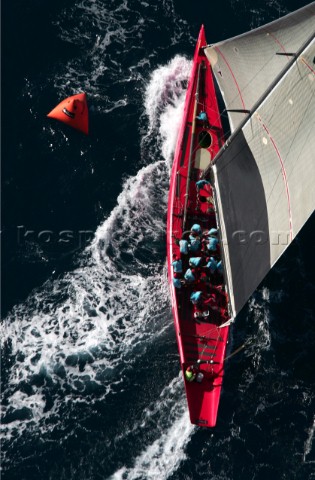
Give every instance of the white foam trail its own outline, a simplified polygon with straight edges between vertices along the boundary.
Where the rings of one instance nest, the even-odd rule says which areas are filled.
[[[167,65],[158,67],[152,74],[146,91],[145,100],[146,114],[149,119],[149,127],[141,142],[143,151],[151,151],[153,155],[157,149],[155,144],[152,149],[150,143],[150,139],[156,137],[158,140],[158,146],[170,172],[178,133],[182,116],[186,91],[186,86],[191,68],[191,62],[184,57],[177,55]]]
[[[165,480],[177,470],[182,461],[186,459],[185,449],[195,428],[190,422],[186,402],[182,390],[182,376],[180,373],[165,389],[154,405],[147,408],[144,413],[141,428],[145,428],[147,423],[150,424],[152,417],[159,416],[155,421],[155,427],[159,434],[158,438],[148,446],[135,458],[133,467],[129,468],[125,467],[121,468],[112,475],[109,480]],[[174,402],[173,396],[178,400]],[[182,395],[178,398],[180,392]]]
[[[127,181],[116,208],[96,233],[95,240],[86,252],[85,265],[68,274],[60,281],[48,282],[43,288],[31,294],[27,302],[14,308],[1,327],[1,341],[10,343],[16,361],[10,371],[10,386],[12,393],[8,398],[10,407],[19,411],[23,406],[31,410],[33,419],[38,417],[39,406],[26,395],[19,396],[16,390],[22,382],[29,383],[34,375],[38,375],[58,384],[68,383],[76,392],[82,390],[87,380],[103,384],[107,383],[103,373],[107,369],[108,380],[112,385],[111,372],[114,367],[124,368],[132,350],[132,358],[143,354],[146,341],[161,334],[170,324],[168,315],[163,315],[169,308],[164,266],[156,262],[152,252],[152,261],[137,261],[136,265],[120,263],[121,245],[127,239],[131,247],[131,255],[137,248],[139,243],[145,236],[153,242],[163,229],[161,218],[152,216],[149,208],[140,208],[150,191],[153,199],[157,190],[154,180],[154,170],[162,166],[159,162],[142,169],[137,176]],[[106,254],[106,247],[111,242],[118,253],[111,259]],[[40,395],[41,387],[33,386],[33,395]],[[79,367],[81,359],[86,360],[83,371]],[[142,349],[136,353],[137,344],[142,344]],[[41,410],[44,413],[44,403],[40,402]],[[145,276],[140,270],[142,266],[145,270]],[[142,181],[145,176],[146,180],[144,187]],[[163,203],[157,194],[157,201]],[[156,316],[156,308],[161,315]]]
[[[306,458],[309,454],[311,451],[313,443],[315,431],[315,415],[313,418],[313,422],[311,426],[308,430],[308,437],[306,441],[305,442],[304,446],[303,461],[306,462]]]
[[[255,337],[259,344],[259,349],[260,353],[257,357],[257,361],[261,361],[261,351],[269,349],[271,344],[270,325],[270,316],[269,301],[271,294],[269,290],[265,286],[261,292],[262,297],[264,301],[258,300],[254,297],[252,297],[249,303],[249,310],[251,315],[253,315],[253,319],[255,324],[258,329],[255,333]]]
[[[24,303],[13,308],[1,325],[1,343],[10,345],[10,354],[14,361],[10,368],[4,413],[20,411],[25,407],[29,413],[27,419],[16,420],[2,426],[8,439],[10,435],[10,428],[15,428],[19,423],[19,435],[27,428],[39,426],[40,420],[58,410],[58,397],[54,398],[54,405],[46,412],[43,385],[47,380],[62,392],[64,402],[66,397],[63,390],[64,386],[71,387],[69,398],[79,398],[81,392],[88,394],[89,385],[101,385],[108,394],[115,383],[114,369],[119,369],[121,379],[124,370],[136,357],[144,354],[147,343],[158,338],[165,330],[172,327],[170,316],[168,291],[164,261],[157,260],[156,252],[157,246],[165,231],[164,219],[168,186],[168,169],[165,161],[156,161],[156,156],[147,159],[148,165],[142,168],[137,175],[126,180],[116,206],[104,223],[97,229],[94,240],[81,259],[79,267],[58,279],[48,281],[40,288],[34,291]],[[185,87],[180,85],[174,98],[169,82],[165,86],[166,97],[161,96],[161,85],[153,81],[154,87],[150,83],[146,91],[145,105],[149,106],[155,104],[157,128],[168,123],[169,136],[174,136],[178,128],[169,120],[177,110],[179,98],[183,97]],[[165,76],[175,82],[174,69],[178,69],[181,62],[177,59],[164,68]],[[166,133],[161,141],[160,135],[152,135],[151,141],[155,146],[155,151],[169,139]],[[21,389],[22,384],[29,386],[27,395]],[[167,98],[168,92],[174,100],[169,104]],[[160,104],[155,101],[160,95]]]
[[[270,294],[269,290],[267,288],[263,288],[263,290],[256,293],[250,300],[248,306],[248,320],[250,321],[252,332],[251,336],[248,337],[249,343],[246,348],[244,355],[251,357],[250,367],[246,371],[240,381],[240,389],[247,390],[251,384],[255,383],[255,371],[259,371],[264,359],[264,352],[270,349],[271,345],[270,320],[269,300]],[[264,301],[262,302],[261,298],[256,299],[256,296],[261,294]],[[231,333],[233,334],[233,328]]]
[[[169,107],[175,107],[178,103],[178,99],[182,97],[183,91],[183,85],[187,82],[191,69],[192,63],[182,56],[177,55],[166,65],[160,66],[152,73],[146,92],[146,98],[145,105],[149,120],[149,129],[153,129],[159,124],[161,113],[164,109],[164,114],[170,112]],[[175,132],[177,129],[175,126]]]
[[[158,205],[158,201],[165,200],[165,188],[168,181],[163,161],[159,161],[142,168],[135,177],[128,179],[125,183],[123,192],[119,196],[117,200],[117,205],[108,218],[96,231],[95,238],[91,246],[92,255],[98,262],[103,248],[111,243],[115,245],[121,243],[122,236],[127,237],[129,242],[128,249],[131,253],[144,238],[149,235],[154,241],[163,232],[165,227],[163,222],[163,218],[156,215],[152,218],[151,213]],[[154,181],[160,179],[159,184]]]
[[[64,9],[54,26],[58,29],[60,38],[66,42],[84,47],[82,56],[71,59],[65,67],[61,75],[57,77],[54,71],[53,78],[55,89],[60,93],[60,98],[82,90],[88,93],[89,98],[93,100],[95,109],[104,112],[104,103],[106,112],[134,102],[134,96],[126,98],[123,87],[125,83],[135,82],[134,93],[145,85],[152,58],[156,53],[144,49],[141,39],[142,34],[151,28],[156,28],[156,12],[158,8],[154,1],[146,4],[146,16],[142,17],[143,7],[127,0],[107,2],[100,0],[83,0]],[[172,9],[172,26],[167,25],[163,26],[169,34],[175,37],[177,43],[181,36],[185,36],[188,29],[183,27],[185,22],[176,15],[176,11]],[[69,22],[70,18],[77,18],[75,23]],[[115,93],[110,87],[115,83]],[[143,51],[143,55],[139,55],[137,50]],[[181,68],[178,72],[180,83]],[[132,54],[126,54],[127,49]],[[136,56],[132,53],[136,49]]]
[[[169,105],[166,110],[161,116],[160,130],[160,134],[162,141],[162,145],[161,150],[163,156],[167,162],[168,167],[170,172],[172,166],[173,160],[173,155],[176,145],[177,137],[180,126],[181,121],[184,108],[185,98],[184,94],[178,98],[174,105]]]
[[[166,431],[161,437],[150,445],[135,461],[135,466],[131,469],[122,468],[111,477],[111,480],[165,480],[177,470],[182,461],[186,459],[186,455],[184,449],[189,441],[193,430],[192,426],[190,423],[187,410],[182,416],[172,424],[171,428]]]
[[[137,34],[142,25],[142,16],[134,17],[128,21],[130,11],[127,0],[120,2],[111,2],[110,8],[100,0],[84,0],[79,3],[64,10],[55,25],[59,30],[60,37],[67,42],[84,45],[85,56],[69,61],[67,66],[64,70],[63,75],[55,79],[55,86],[62,90],[71,88],[72,92],[82,89],[89,92],[89,97],[93,96],[94,101],[102,97],[102,108],[105,100],[108,105],[107,112],[121,105],[121,99],[114,99],[106,95],[107,88],[111,82],[107,80],[115,78],[115,84],[138,78],[139,73],[130,69],[125,59],[124,64],[125,68],[121,69],[121,62],[117,61],[123,53],[127,42]],[[74,24],[69,23],[68,19],[74,17],[78,21]],[[104,88],[101,96],[99,90],[99,86]],[[89,60],[87,65],[86,58]]]

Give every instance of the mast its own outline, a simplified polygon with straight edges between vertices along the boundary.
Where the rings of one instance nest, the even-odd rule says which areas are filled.
[[[296,53],[292,53],[286,54],[290,57],[290,60],[271,84],[269,87],[248,112],[248,116],[244,118],[235,131],[234,131],[221,148],[215,157],[204,171],[201,178],[206,178],[209,174],[212,168],[217,162],[224,152],[228,147],[233,140],[239,133],[250,119],[281,80],[299,58],[305,49],[311,44],[315,37],[315,31],[311,35],[302,46]]]
[[[213,193],[213,197],[215,210],[215,215],[216,221],[218,228],[218,234],[220,247],[221,255],[223,262],[223,271],[224,285],[226,286],[228,297],[228,301],[227,305],[228,309],[229,317],[233,317],[233,310],[231,307],[231,303],[230,284],[228,274],[226,267],[227,258],[226,257],[225,251],[223,248],[223,234],[222,236],[223,225],[220,219],[218,204],[218,198],[215,186],[214,178],[211,183]]]
[[[203,62],[201,62],[198,67],[197,84],[195,96],[194,108],[193,115],[192,130],[190,148],[188,166],[185,199],[184,207],[183,222],[183,231],[185,231],[186,222],[187,216],[188,201],[189,195],[189,191],[191,176],[191,172],[192,160],[194,144],[195,136],[196,122],[196,118],[198,102],[199,98],[200,78],[200,72]]]
[[[312,28],[302,45],[293,56],[288,56],[288,62],[252,107],[249,116],[240,123],[224,146],[204,173],[204,177],[212,179],[216,193],[215,204],[221,228],[221,246],[223,254],[226,280],[232,313],[235,317],[262,280],[295,237],[314,210],[315,196],[313,185],[315,178],[315,166],[313,160],[313,153],[315,146],[314,119],[313,115],[315,98],[315,78],[314,57],[315,53],[314,28]]]

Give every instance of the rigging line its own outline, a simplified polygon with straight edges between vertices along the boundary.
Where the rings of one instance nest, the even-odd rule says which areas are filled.
[[[192,334],[186,333],[181,333],[181,335],[179,336],[185,337],[183,336],[190,337],[199,338],[200,340],[204,342],[207,341],[211,341],[211,340],[215,341],[217,339],[212,337],[207,337],[203,335]],[[223,341],[222,337],[220,335],[219,340],[222,341]]]
[[[208,346],[208,345],[206,342],[201,352],[200,351],[200,355],[198,351],[198,355],[199,357],[203,356],[203,355],[205,351]],[[217,344],[216,342],[214,350],[217,348]]]
[[[253,115],[264,102],[266,99],[279,83],[282,79],[296,63],[298,59],[309,46],[312,42],[314,38],[315,33],[313,33],[302,46],[298,51],[291,61],[286,64],[286,65],[276,77],[269,87],[258,100],[254,104],[251,109],[251,113],[241,122],[236,130],[232,134],[218,153],[215,158],[213,163],[217,163],[218,160],[231,142],[239,133],[243,128],[251,119]],[[204,170],[204,176],[207,175],[209,169]]]
[[[225,107],[221,112],[216,109],[209,104],[209,103],[205,101],[203,102],[198,102],[198,104],[204,106],[202,107],[207,107],[207,110],[214,113],[217,118],[217,120],[223,118],[228,119],[227,110]],[[224,133],[222,127],[221,125],[222,132]],[[218,126],[217,128],[219,128]]]
[[[220,112],[219,110],[219,112],[213,107],[206,102],[204,104],[210,112],[212,112],[216,114],[217,118],[221,119],[222,118],[228,118],[227,112],[227,109],[225,108]]]
[[[240,351],[240,350],[244,348],[246,344],[246,341],[242,346],[238,348],[235,352],[224,359],[223,359],[222,363],[223,363],[229,358],[230,358]],[[217,363],[217,364],[221,364],[221,362],[215,362],[212,360],[208,361],[201,360],[201,358],[198,359],[196,363],[199,365],[202,363],[212,364]],[[218,336],[216,339],[215,347],[214,350],[216,350],[218,346],[218,343],[220,339],[220,334],[218,329]],[[200,357],[203,355],[205,350],[208,346],[208,344],[206,343],[201,353],[200,352]],[[217,329],[219,328],[217,327],[216,327]],[[214,354],[213,357],[215,356]]]
[[[202,355],[203,356],[206,349],[207,347],[208,349],[208,344],[206,341],[205,344],[201,352],[197,352],[197,354],[199,357],[197,361],[195,362],[198,364],[202,363],[200,362],[206,362],[203,360],[201,360]],[[220,337],[220,333],[216,339],[216,342],[214,346],[214,351],[217,350],[218,344]],[[212,357],[214,357],[216,355],[212,353]]]
[[[277,156],[280,162],[283,180],[284,180],[285,187],[287,198],[288,207],[289,221],[290,236],[291,242],[293,239],[293,225],[291,203],[290,193],[287,174],[284,162],[281,153],[273,136],[261,117],[257,112],[257,117],[256,117],[267,134],[273,146]]]
[[[213,142],[212,142],[209,148],[212,147],[220,147],[220,144],[218,140],[217,140]],[[193,156],[197,151],[197,150],[201,148],[197,141],[197,144],[193,150],[192,153]],[[177,172],[180,172],[181,169],[184,169],[188,167],[185,167],[181,166],[178,170]],[[180,175],[184,176],[181,172]],[[219,139],[219,136],[216,137]],[[212,135],[211,138],[213,138]]]
[[[273,193],[275,187],[278,181],[281,174],[281,170],[280,168],[277,176],[270,191],[269,195],[266,199],[266,203],[268,204],[271,197]],[[261,219],[262,215],[262,214],[261,214],[257,216],[257,220],[258,220],[257,224],[258,226]],[[292,148],[293,140],[292,141],[287,155],[287,157],[290,152]],[[231,162],[236,159],[236,154],[235,156],[231,158]],[[301,124],[306,114],[306,111],[300,123]],[[306,144],[308,140],[306,139],[303,145],[305,145]],[[296,136],[298,133],[299,126],[297,129]],[[294,168],[297,163],[297,161],[294,165]],[[242,152],[243,150],[239,151]],[[303,150],[303,149],[304,148],[300,149]],[[244,149],[246,148],[245,146]],[[262,211],[263,213],[263,208]]]
[[[216,331],[218,334],[218,341],[219,339],[221,335],[220,336],[220,331],[218,326],[215,326],[210,329],[205,331],[203,337],[207,340],[211,340],[211,338],[206,336],[207,335],[211,334],[211,333]]]
[[[245,145],[242,149],[238,151],[238,152],[235,156],[231,157],[230,161],[225,164],[224,166],[221,170],[228,168],[229,164],[236,160],[236,159],[247,147],[247,145]],[[275,186],[281,173],[281,169],[280,169],[277,177],[276,178],[272,188],[270,192],[270,194],[266,200],[267,204],[273,192]],[[288,152],[287,157],[290,152],[293,144],[295,136],[291,142],[290,149],[289,147]],[[306,109],[305,112],[301,119],[300,125],[301,124],[306,114]],[[286,103],[286,100],[285,100],[281,103],[284,104]],[[296,135],[298,134],[298,130],[297,128]],[[309,104],[308,107],[309,109]]]
[[[303,57],[301,58],[301,62],[305,64],[310,71],[315,75],[315,72],[313,68],[307,63]]]
[[[251,255],[247,254],[250,248],[250,243],[248,243],[245,250],[243,258],[245,259],[244,266],[250,264],[252,257],[257,254],[254,250]],[[274,191],[276,185],[278,181],[281,176],[281,170],[280,168],[278,174],[276,177],[272,187],[268,196],[266,199],[267,206],[269,203],[269,201]],[[257,218],[256,226],[258,227],[263,216],[264,212],[263,206],[256,218]],[[241,273],[237,267],[235,271],[239,271],[240,273],[234,273],[233,284],[237,283],[241,277]],[[301,120],[300,125],[302,124],[304,119],[306,115],[306,111],[311,107],[309,103]],[[292,142],[288,151],[288,155],[291,150],[293,142]],[[294,168],[299,164],[296,161],[292,168]],[[275,210],[277,207],[278,202],[275,203]],[[242,263],[242,259],[240,259],[240,264]],[[300,127],[298,125],[297,132]],[[268,234],[270,232],[265,232]]]
[[[243,344],[230,354],[226,357],[223,359],[223,363],[224,362],[230,359],[245,348],[247,345],[251,343],[251,341],[249,338],[248,340],[243,343]]]
[[[186,186],[185,202],[184,209],[183,225],[183,229],[185,228],[187,213],[188,201],[188,197],[190,181],[191,173],[191,169],[193,150],[193,146],[195,137],[196,121],[197,107],[197,103],[199,98],[200,78],[201,67],[204,63],[202,61],[198,66],[197,87],[196,85],[195,100],[193,114],[193,118],[191,138],[190,149],[188,163],[188,168]]]
[[[261,76],[261,73],[264,67],[264,65],[263,64],[261,68],[257,73],[254,77],[253,77],[244,85],[243,90],[245,90],[251,83],[257,77]],[[312,5],[310,5],[309,14],[312,16],[314,16]],[[263,30],[268,32],[270,36],[274,36],[273,35],[270,31],[269,33],[267,29],[268,28],[260,27],[262,31]],[[274,54],[266,64],[267,65],[273,60],[274,56]],[[207,47],[215,49],[215,44],[213,45],[208,45]],[[232,100],[233,103],[238,97],[238,95],[236,95]],[[225,44],[229,45],[231,42],[228,40]],[[208,61],[211,67],[212,68],[210,60],[208,58]],[[279,45],[283,50],[283,48],[279,41]],[[243,38],[247,36],[246,34],[241,36],[243,37]],[[273,40],[277,41],[276,36]],[[275,55],[278,52],[274,52]],[[214,69],[212,69],[212,70],[214,74]],[[268,27],[268,25],[265,26]],[[305,9],[306,11],[306,6]]]
[[[304,119],[307,114],[308,109],[310,108],[311,102],[310,102],[302,117],[300,122],[296,129],[296,132],[294,136],[291,141],[290,146],[287,153],[286,158],[288,157],[292,149],[292,145],[294,144],[294,141],[298,134],[300,129],[301,124],[302,124]],[[271,196],[281,173],[280,169],[279,172],[268,197],[266,200],[267,204]],[[293,163],[293,167],[291,171],[289,172],[288,177],[289,178],[291,173],[293,170],[298,164],[297,160],[296,162]],[[304,147],[308,142],[308,137],[307,137],[304,142],[301,151],[303,151]],[[281,198],[280,195],[280,193],[278,197],[278,202]],[[276,205],[276,207],[278,203],[277,201]],[[313,96],[315,95],[314,93]]]
[[[229,318],[228,320],[218,327],[219,328],[224,328],[228,326],[232,323],[234,322],[234,318],[232,317],[233,318]]]
[[[218,334],[216,339],[215,348],[216,349],[217,349],[219,340],[221,336],[220,333],[219,329],[216,327],[217,329],[217,334]],[[207,345],[205,345],[204,349],[205,349]]]
[[[251,77],[249,81],[242,87],[242,91],[246,91],[244,90],[249,87],[255,80],[261,76],[262,72],[267,65],[271,63],[277,53],[276,51],[275,51],[269,61],[263,65],[262,66],[253,77]],[[240,95],[236,95],[231,99],[230,103],[232,104],[236,101],[239,96]],[[290,57],[288,57],[288,61],[290,61]],[[270,32],[269,33],[271,36]]]
[[[311,103],[311,101],[305,110],[305,112],[297,129],[295,135],[292,140],[288,152],[289,154],[291,151],[292,146],[294,142],[294,141],[298,134],[302,123],[310,107]],[[292,172],[298,165],[298,161],[294,162],[292,169],[289,173],[289,177]],[[300,158],[301,152],[300,150],[299,156],[296,158],[298,159]],[[315,96],[315,92],[314,91],[313,97]],[[307,144],[307,141],[305,141],[305,144]],[[312,133],[310,130],[310,134]],[[311,126],[310,127],[311,129]]]
[[[251,343],[251,342],[250,338],[248,341],[244,342],[244,344],[239,347],[233,352],[231,354],[224,358],[222,363],[224,364],[226,361],[230,359],[245,348],[247,344]],[[220,374],[223,370],[224,367],[223,367],[216,373]]]
[[[219,110],[219,112],[214,108],[210,106],[207,102],[204,102],[204,105],[207,107],[208,111],[215,113],[218,119],[220,120],[222,118],[227,118],[228,120],[228,116],[226,112],[227,112],[227,109],[225,108],[220,112]]]
[[[236,160],[239,155],[247,148],[248,143],[246,143],[242,149],[237,152],[233,157],[232,155],[228,162],[225,163],[223,167],[220,168],[220,171],[226,169],[230,164],[231,163]],[[206,170],[204,173],[204,177],[206,177],[208,172]],[[284,101],[283,99],[282,105],[286,103],[287,99],[285,99]],[[229,138],[228,140],[229,144],[231,143]],[[291,148],[290,146],[290,149],[287,151],[290,152]],[[251,120],[252,122],[252,118],[248,120]],[[241,131],[238,131],[238,135],[239,133]],[[302,120],[304,117],[303,115]],[[291,145],[293,142],[292,140]],[[242,130],[242,129],[243,128],[239,129]],[[219,151],[218,155],[220,153]],[[214,158],[217,159],[217,158],[218,157]],[[223,153],[222,151],[221,153]],[[245,128],[245,125],[244,126]]]
[[[284,53],[287,57],[287,59],[289,59],[289,55],[288,57],[286,49],[285,47],[277,37],[276,35],[272,33],[272,31],[266,28],[262,28],[267,34],[268,36],[272,38],[277,45],[282,49]]]
[[[213,47],[221,56],[226,64],[232,76],[234,82],[237,88],[241,102],[242,102],[243,107],[244,111],[246,109],[245,104],[243,99],[242,94],[240,87],[238,83],[231,67],[224,55],[220,50],[218,47]]]
[[[269,195],[266,199],[267,205],[268,203],[270,198],[278,181],[281,174],[281,168],[274,182],[271,190]],[[259,225],[259,223],[262,217],[264,209],[262,208],[261,212],[257,217],[257,225]],[[251,260],[251,256],[245,255],[246,260],[244,265],[248,264]],[[307,110],[309,109],[309,104],[301,120],[300,124],[300,126],[303,121],[306,115]],[[238,279],[240,274],[235,276],[235,280],[234,278],[233,283],[237,282]],[[290,147],[288,151],[288,155],[290,153],[292,146],[293,142],[292,140]],[[248,245],[246,249],[246,252],[248,252],[250,245]],[[231,159],[232,162],[236,157],[236,156]],[[223,167],[226,168],[230,162],[228,164]],[[254,251],[253,254],[254,256]]]
[[[215,346],[215,349],[217,349],[219,341],[220,336],[220,332],[218,328],[218,334]]]

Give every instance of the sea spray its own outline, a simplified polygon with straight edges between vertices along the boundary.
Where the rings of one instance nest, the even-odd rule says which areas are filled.
[[[185,93],[185,79],[189,72],[189,63],[177,57],[165,67],[161,67],[165,73],[166,82],[164,87],[154,81],[155,88],[150,82],[146,91],[146,106],[150,105],[160,94],[160,101],[156,104],[152,130],[159,133],[150,138],[151,145],[166,147],[165,160],[154,158],[134,176],[126,179],[114,209],[96,231],[94,239],[78,261],[79,266],[59,279],[50,279],[41,287],[33,291],[25,302],[13,308],[2,324],[2,344],[7,345],[11,364],[4,392],[5,401],[3,430],[6,440],[36,430],[47,432],[56,428],[55,422],[66,405],[93,401],[93,397],[106,401],[107,396],[122,391],[126,388],[124,380],[135,361],[144,356],[151,341],[157,342],[172,328],[165,268],[165,215],[169,177],[168,168],[179,124],[172,120],[179,116]],[[174,393],[168,400],[168,411],[176,412],[172,429],[169,434],[173,437],[180,431],[184,433],[177,445],[178,459],[192,430],[184,414],[185,406],[182,393],[176,402]],[[160,431],[161,438],[152,441],[152,453],[156,448],[166,454],[161,466],[173,461],[171,453],[166,446],[168,435]],[[157,403],[148,417],[159,423],[159,418],[164,412],[163,403]],[[182,80],[178,83],[174,73],[183,67]],[[142,463],[141,454],[135,462],[135,468]],[[63,428],[61,423],[57,423],[57,428]],[[175,84],[176,95],[172,89]]]
[[[158,399],[144,410],[139,423],[134,425],[132,431],[126,432],[118,438],[114,439],[117,446],[121,442],[125,442],[132,438],[137,438],[137,442],[133,442],[134,452],[138,452],[137,444],[138,442],[142,447],[139,452],[133,459],[133,467],[123,467],[116,471],[108,480],[134,480],[138,479],[149,480],[165,480],[171,476],[177,469],[182,461],[186,460],[185,448],[194,432],[195,428],[190,422],[182,387],[182,373],[172,380],[163,390]],[[143,440],[143,436],[148,434],[145,432],[152,427],[156,439],[147,445]]]

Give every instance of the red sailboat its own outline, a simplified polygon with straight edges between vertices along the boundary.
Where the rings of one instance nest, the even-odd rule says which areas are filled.
[[[65,99],[56,106],[47,116],[58,120],[76,129],[81,131],[87,135],[88,133],[88,111],[86,95],[85,93],[81,93],[69,97]]]
[[[212,230],[214,239],[218,225],[214,208],[211,182],[200,182],[203,173],[224,143],[223,134],[211,69],[204,52],[206,42],[203,26],[200,31],[193,61],[193,65],[185,103],[183,119],[178,139],[171,176],[168,209],[167,232],[168,258],[168,270],[174,320],[182,370],[184,375],[186,392],[191,422],[198,425],[211,427],[215,425],[216,421],[223,375],[223,364],[228,334],[228,326],[224,326],[228,319],[227,306],[227,295],[224,289],[223,278],[219,272],[210,273],[212,269],[208,265],[211,257],[218,266],[220,255],[217,245],[214,252],[206,251]],[[194,238],[201,243],[195,252],[185,249],[190,247]],[[183,275],[188,269],[196,279],[191,281]],[[201,259],[193,262],[201,264],[195,267],[191,262],[192,257]],[[197,302],[191,301],[195,294]],[[203,298],[202,302],[198,301],[198,297]]]
[[[314,121],[315,99],[315,42],[314,27],[315,1],[299,10],[257,29],[207,47],[203,26],[198,38],[171,175],[168,208],[167,233],[168,273],[174,322],[191,423],[201,426],[213,427],[216,423],[221,389],[229,326],[313,212],[315,204],[315,168],[314,160],[315,142]],[[231,136],[224,141],[213,78],[213,74],[221,92],[230,124]]]

